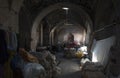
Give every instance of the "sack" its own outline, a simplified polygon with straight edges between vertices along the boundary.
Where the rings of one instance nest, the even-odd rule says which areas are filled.
[[[83,78],[106,78],[104,74],[103,73],[103,66],[99,63],[87,62],[83,65],[82,70],[82,74]]]
[[[102,72],[98,71],[93,72],[89,71],[84,71],[86,72],[82,73],[83,78],[107,78],[105,76]]]
[[[79,51],[77,52],[76,52],[75,56],[78,58],[80,58],[84,56],[83,52]]]
[[[28,62],[39,63],[38,59],[36,59],[38,58],[34,56],[25,50],[26,49],[20,48],[19,51],[19,53],[24,60]]]
[[[102,72],[104,68],[103,67],[100,63],[87,62],[83,65],[82,70],[85,71],[83,70],[87,71],[85,70],[94,71],[101,71]]]
[[[46,76],[45,70],[43,66],[41,64],[33,63],[29,63],[27,64],[26,64],[23,70],[23,74],[24,78],[45,78]]]
[[[53,70],[52,75],[53,73],[53,78],[54,78],[58,77],[61,73],[61,68],[56,66]]]

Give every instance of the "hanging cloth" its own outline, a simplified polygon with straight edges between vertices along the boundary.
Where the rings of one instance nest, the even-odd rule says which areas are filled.
[[[6,34],[7,46],[9,50],[13,50],[16,51],[17,49],[17,37],[15,32],[6,32]]]
[[[0,29],[0,64],[4,64],[8,59],[9,54],[8,54],[7,50],[7,46],[5,36],[5,31]]]
[[[12,69],[10,65],[11,61],[16,53],[17,47],[17,40],[16,33],[12,32],[6,31],[6,38],[7,46],[8,50],[7,50],[9,54],[10,55],[8,60],[5,64],[4,66],[5,70],[4,75],[5,78],[13,78],[13,73]],[[7,75],[6,76],[6,74],[7,74]]]

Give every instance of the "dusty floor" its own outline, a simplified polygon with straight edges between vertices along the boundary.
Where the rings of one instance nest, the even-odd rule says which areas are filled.
[[[79,66],[80,64],[79,63],[79,59],[74,59],[76,58],[72,59],[68,59],[63,57],[63,54],[58,54],[59,57],[57,59],[61,61],[61,64],[60,62],[59,66],[62,70],[62,72],[60,76],[57,77],[60,78],[81,78],[81,75]]]

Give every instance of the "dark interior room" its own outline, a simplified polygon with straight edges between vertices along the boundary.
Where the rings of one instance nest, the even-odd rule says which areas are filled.
[[[120,78],[120,0],[0,0],[0,78]]]

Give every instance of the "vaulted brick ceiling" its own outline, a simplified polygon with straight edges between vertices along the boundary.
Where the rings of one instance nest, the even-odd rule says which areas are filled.
[[[39,9],[41,9],[47,6],[57,3],[61,2],[74,3],[75,4],[85,6],[83,7],[87,10],[85,11],[91,12],[92,12],[92,11],[96,6],[98,0],[25,0],[24,3],[28,8],[33,8],[30,10]],[[39,7],[40,8],[38,8],[38,7]]]
[[[45,8],[58,3],[69,3],[67,4],[71,3],[79,6],[82,6],[82,8],[85,12],[89,14],[90,18],[91,18],[94,25],[95,26],[97,26],[93,28],[95,29],[99,29],[100,27],[99,25],[103,24],[101,25],[104,26],[106,24],[108,24],[114,20],[113,16],[115,11],[112,10],[115,10],[116,6],[115,6],[118,0],[117,1],[109,0],[104,0],[106,1],[102,0],[24,0],[24,6],[23,6],[27,12],[27,14],[29,17],[30,19],[31,17],[31,21],[35,21],[34,20],[41,11],[45,9]],[[55,25],[60,22],[64,20],[65,20],[65,13],[61,8],[61,10],[59,9],[57,10],[56,10],[52,12],[48,15],[47,15],[43,21],[46,21],[48,24]],[[84,21],[85,18],[80,15],[80,12],[77,12],[77,9],[73,9],[75,10],[70,10],[69,14],[68,15],[68,19],[72,21],[74,21],[81,24],[81,25],[85,25],[82,23],[86,21]],[[109,20],[112,18],[113,20]],[[103,3],[105,4],[102,4]]]
[[[45,17],[44,22],[46,20],[48,24],[55,26],[56,25],[61,22],[66,22],[67,21],[69,23],[76,23],[82,25],[84,25],[83,21],[85,21],[82,19],[85,19],[81,17],[83,16],[80,15],[80,13],[73,11],[75,10],[69,9],[68,14],[66,14],[66,11],[61,8],[62,9],[56,10],[54,11]]]
[[[27,10],[28,8],[31,13],[31,15],[37,15],[37,13],[44,9],[44,8],[57,3],[64,2],[68,3],[72,3],[76,5],[80,5],[84,7],[82,8],[88,13],[91,15],[91,18],[94,14],[94,9],[96,8],[98,0],[24,0],[24,3],[27,8]]]

